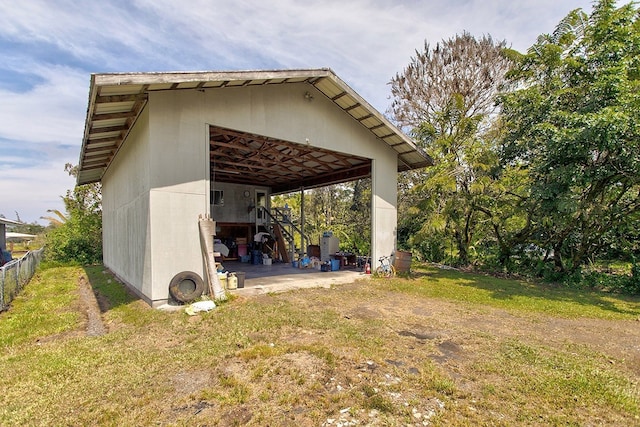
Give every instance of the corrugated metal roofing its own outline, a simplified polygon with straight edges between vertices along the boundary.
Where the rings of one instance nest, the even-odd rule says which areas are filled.
[[[112,73],[106,74],[95,74],[91,76],[89,99],[79,166],[78,183],[83,184],[99,181],[128,134],[147,101],[149,92],[154,91],[217,88],[273,84],[306,83],[312,85],[348,114],[398,153],[398,170],[403,171],[432,165],[432,160],[408,137],[398,129],[346,84],[331,69],[213,72]]]

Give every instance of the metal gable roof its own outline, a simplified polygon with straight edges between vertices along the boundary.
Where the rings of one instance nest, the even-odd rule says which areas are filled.
[[[306,83],[312,85],[345,112],[398,153],[398,170],[402,171],[429,166],[433,164],[429,156],[416,146],[414,142],[391,123],[344,82],[331,69],[253,71],[209,72],[114,73],[91,75],[89,99],[78,172],[78,184],[95,182],[100,180],[147,102],[149,92],[169,90],[200,89],[295,83]]]

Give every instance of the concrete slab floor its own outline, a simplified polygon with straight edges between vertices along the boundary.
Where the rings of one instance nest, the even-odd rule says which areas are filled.
[[[310,268],[294,268],[291,264],[277,263],[270,265],[244,263],[233,261],[226,261],[221,264],[227,272],[245,272],[245,278],[244,287],[228,291],[232,294],[246,296],[277,292],[283,292],[296,289],[318,287],[327,288],[337,284],[351,283],[359,279],[366,279],[370,277],[355,267],[344,268],[336,271],[326,272]]]

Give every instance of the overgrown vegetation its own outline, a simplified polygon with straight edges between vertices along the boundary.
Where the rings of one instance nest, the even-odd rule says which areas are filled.
[[[548,249],[556,270],[570,274],[577,271],[593,257],[600,257],[615,250],[629,259],[638,252],[637,243],[631,244],[640,215],[640,162],[637,154],[640,148],[640,61],[640,29],[637,10],[631,4],[617,9],[613,0],[602,0],[596,3],[590,17],[580,11],[571,12],[550,36],[541,37],[512,72],[512,79],[524,88],[506,94],[502,98],[505,133],[501,154],[503,164],[527,171],[530,182],[525,207],[530,220],[518,231],[524,243]]]
[[[51,212],[56,216],[49,218],[51,226],[46,235],[46,246],[45,257],[47,261],[59,263],[77,262],[81,265],[87,265],[102,262],[102,232],[101,187],[99,183],[75,186],[73,190],[68,190],[63,199],[67,214],[56,211]],[[77,176],[77,167],[67,164],[64,169],[72,176]]]
[[[98,265],[90,267],[62,267],[42,269],[6,313],[0,314],[0,363],[5,374],[0,377],[0,425],[348,425],[587,425],[636,425],[640,416],[637,359],[639,300],[594,292],[578,292],[450,270],[416,266],[414,277],[367,281],[328,289],[310,289],[246,299],[239,297],[210,312],[191,317],[181,311],[163,313],[128,295],[124,287]],[[79,277],[86,276],[101,302],[102,318],[109,332],[101,336],[86,336],[83,303],[77,291]]]
[[[394,98],[392,114],[438,163],[434,168],[405,175],[400,197],[399,240],[421,258],[456,265],[476,265],[489,270],[529,275],[580,287],[593,287],[637,294],[640,244],[637,224],[640,220],[640,130],[640,28],[637,8],[632,4],[617,8],[615,0],[596,1],[590,16],[580,10],[571,11],[551,34],[542,34],[525,55],[512,51],[486,37],[478,40],[466,33],[416,53],[409,66],[391,81]],[[632,263],[635,274],[615,275],[596,271],[589,266],[603,259],[617,259]]]

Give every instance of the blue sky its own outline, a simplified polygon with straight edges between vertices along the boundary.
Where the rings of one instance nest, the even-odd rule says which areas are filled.
[[[552,32],[556,25],[570,10],[580,7],[590,14],[592,2],[588,0],[200,0],[0,0],[0,214],[16,220],[16,211],[24,222],[48,223],[40,218],[50,209],[64,210],[61,198],[76,182],[63,171],[66,163],[78,164],[87,106],[90,73],[109,72],[239,70],[329,67],[382,113],[390,106],[388,81],[409,63],[411,56],[428,41],[432,44],[466,31],[478,37],[488,34],[497,40],[505,40],[515,49],[525,51],[541,33]]]

